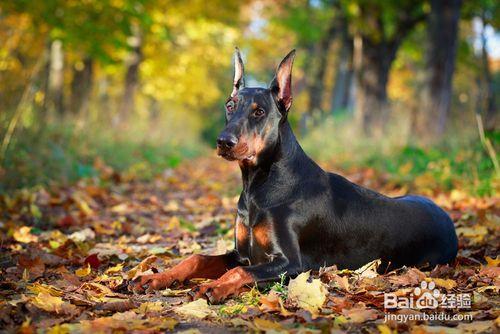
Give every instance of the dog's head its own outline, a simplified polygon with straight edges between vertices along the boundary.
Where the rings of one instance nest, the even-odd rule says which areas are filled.
[[[277,69],[275,75],[268,88],[246,88],[244,82],[244,68],[240,52],[236,49],[234,57],[235,68],[234,73],[233,90],[225,105],[226,115],[226,126],[217,139],[217,150],[218,154],[228,160],[237,160],[241,163],[256,165],[261,154],[267,150],[275,146],[279,136],[279,128],[285,121],[292,102],[291,81],[291,72],[296,50],[293,50],[282,60]]]

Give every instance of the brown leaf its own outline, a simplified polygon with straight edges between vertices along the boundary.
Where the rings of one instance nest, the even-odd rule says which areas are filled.
[[[392,284],[399,286],[412,286],[420,284],[421,281],[425,280],[426,276],[424,273],[419,270],[415,268],[409,268],[407,272],[402,275],[399,275],[389,276],[388,279]]]
[[[30,279],[34,279],[42,276],[45,271],[45,265],[41,259],[40,257],[31,258],[30,256],[26,255],[21,255],[18,260],[18,262],[19,266],[22,271],[26,270],[29,274]]]
[[[364,303],[358,303],[354,308],[350,309],[346,309],[342,311],[342,314],[346,317],[347,317],[350,322],[361,323],[365,322],[369,320],[374,320],[378,318],[378,316],[379,312],[377,310],[373,309],[368,309]]]
[[[130,300],[128,299],[126,300],[120,300],[110,301],[102,303],[97,304],[96,308],[97,310],[101,310],[115,312],[122,312],[130,310],[135,308],[136,307],[134,303]]]

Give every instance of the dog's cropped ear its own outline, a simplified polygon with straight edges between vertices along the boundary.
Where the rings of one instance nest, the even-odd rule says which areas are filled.
[[[286,113],[290,109],[292,102],[292,78],[291,76],[293,63],[295,56],[295,50],[292,50],[281,62],[278,67],[275,76],[270,84],[270,88],[272,92],[276,94],[279,104],[280,102]]]
[[[244,87],[245,83],[244,82],[244,67],[241,55],[239,50],[236,46],[234,54],[234,70],[233,89],[231,95],[231,97],[233,97],[237,94],[239,89]]]

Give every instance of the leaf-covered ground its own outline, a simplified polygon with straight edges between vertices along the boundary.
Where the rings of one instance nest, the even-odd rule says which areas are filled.
[[[240,182],[237,165],[214,158],[203,158],[185,163],[174,170],[168,170],[150,182],[135,182],[133,175],[119,175],[106,166],[99,166],[101,174],[100,182],[86,181],[72,187],[54,186],[5,195],[1,198],[0,235],[0,331],[31,333],[36,332],[67,333],[90,332],[148,332],[181,331],[209,333],[259,331],[303,333],[325,333],[345,331],[368,333],[415,332],[493,332],[499,329],[499,278],[500,214],[498,198],[472,198],[458,190],[448,193],[433,192],[432,198],[447,210],[455,222],[460,242],[459,255],[454,266],[440,266],[430,270],[407,268],[377,276],[373,269],[374,263],[357,271],[341,271],[334,267],[303,275],[290,282],[282,281],[266,287],[255,288],[221,305],[208,305],[203,299],[192,303],[187,292],[196,282],[146,295],[134,295],[127,291],[127,281],[145,272],[161,271],[189,254],[203,252],[209,254],[221,253],[233,247],[233,221]],[[398,296],[416,298],[414,289],[420,286],[425,281],[428,289],[419,288],[422,295],[434,285],[441,295],[470,295],[471,308],[384,310],[384,293],[393,292]],[[400,195],[403,191],[371,169],[343,173],[350,179],[391,195]],[[385,321],[386,314],[411,316],[435,313],[466,316],[473,320],[461,321],[440,319],[432,320]]]

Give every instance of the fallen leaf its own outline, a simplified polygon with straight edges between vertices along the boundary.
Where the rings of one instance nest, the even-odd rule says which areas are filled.
[[[96,309],[101,310],[115,312],[122,312],[130,310],[135,308],[135,305],[131,300],[127,299],[125,300],[121,299],[117,299],[115,300],[107,301],[96,305]]]
[[[101,262],[98,257],[98,254],[94,253],[86,257],[84,261],[84,264],[90,265],[90,267],[94,269],[98,269],[101,264]]]
[[[26,287],[31,292],[35,294],[39,294],[42,293],[47,294],[53,296],[59,297],[63,296],[63,292],[62,290],[50,285],[39,283],[38,282]]]
[[[379,329],[380,334],[392,334],[393,332],[390,328],[390,327],[384,324],[381,324],[377,325],[377,327],[378,331]]]
[[[274,311],[278,312],[282,315],[285,316],[289,316],[293,314],[293,313],[286,310],[281,299],[279,295],[276,291],[272,290],[266,295],[262,295],[259,300],[260,304],[259,309],[263,312],[274,312]]]
[[[74,314],[78,309],[77,307],[68,302],[63,301],[61,297],[53,296],[47,293],[42,292],[32,299],[32,304],[41,309],[48,312],[54,312],[58,314]]]
[[[488,256],[486,256],[485,259],[487,263],[487,266],[496,267],[498,267],[500,264],[500,256],[498,256],[494,259]]]
[[[42,276],[45,271],[45,265],[40,257],[36,257],[32,258],[29,256],[25,255],[21,255],[18,259],[18,263],[21,270],[25,270],[28,272],[31,279],[34,279]]]
[[[420,284],[421,281],[425,280],[426,276],[424,273],[419,270],[415,268],[409,268],[404,274],[400,275],[389,276],[388,278],[389,282],[395,285],[402,286],[414,286]]]
[[[123,263],[120,263],[116,265],[107,269],[104,273],[110,275],[122,272],[124,266]]]
[[[483,241],[484,237],[488,234],[488,231],[486,227],[482,225],[477,225],[479,226],[469,227],[460,227],[456,228],[456,232],[458,236],[462,236],[467,238],[471,240],[471,242],[475,243],[479,243]]]
[[[91,272],[92,270],[90,264],[87,264],[85,267],[78,269],[75,272],[76,276],[79,276],[77,277],[82,278],[88,276]]]
[[[202,319],[211,316],[215,316],[215,312],[209,307],[205,299],[198,299],[194,301],[183,305],[175,309],[174,311],[179,314],[188,317],[192,317]]]
[[[148,302],[142,303],[139,307],[134,310],[136,313],[145,314],[152,312],[159,312],[163,311],[164,307],[162,302],[161,301],[157,301],[155,302]]]
[[[435,278],[429,279],[431,278],[427,278],[426,281],[429,282],[433,281],[434,282],[436,286],[444,288],[447,290],[449,290],[454,288],[458,285],[457,284],[454,280],[450,279],[445,279]]]
[[[381,259],[377,259],[368,263],[355,271],[356,274],[360,275],[360,277],[373,278],[377,276],[378,276],[377,270],[381,263]]]
[[[27,226],[23,226],[15,230],[13,234],[13,238],[17,241],[21,243],[25,243],[36,242],[38,241],[38,236],[32,234],[31,231],[33,229]]]
[[[85,228],[85,229],[75,232],[68,236],[68,238],[75,242],[83,242],[87,240],[91,240],[95,239],[95,233],[92,229],[88,228]]]
[[[342,313],[347,319],[348,317],[349,322],[360,323],[366,322],[366,321],[370,320],[374,320],[378,318],[378,311],[374,309],[368,309],[365,304],[360,302],[355,307],[351,309],[346,309],[342,311]]]
[[[327,290],[320,279],[312,279],[309,283],[310,275],[310,271],[302,273],[295,278],[290,280],[288,287],[288,298],[299,306],[313,313],[317,313],[326,299]]]
[[[136,266],[127,272],[127,278],[131,280],[134,279],[145,272],[150,269],[152,264],[159,258],[153,255],[148,257],[142,261]]]
[[[270,320],[259,318],[255,318],[253,322],[256,328],[263,331],[278,331],[283,330],[283,327],[278,323]]]

